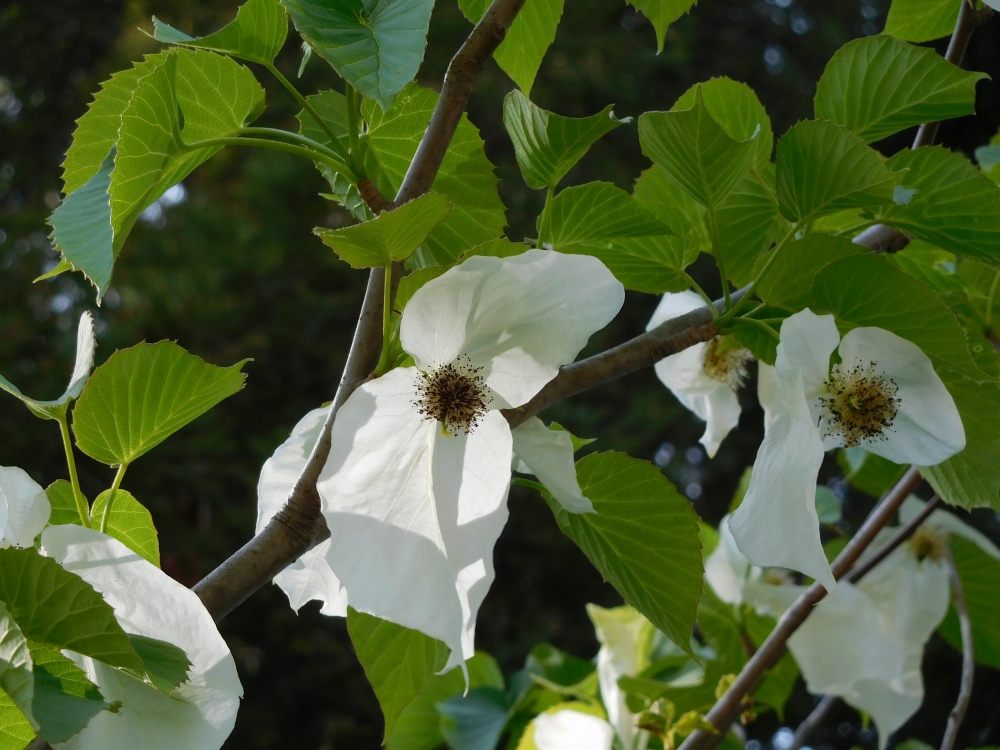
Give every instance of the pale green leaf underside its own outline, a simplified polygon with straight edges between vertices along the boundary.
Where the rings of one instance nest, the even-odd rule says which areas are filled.
[[[173,342],[165,341],[154,344],[143,343],[117,352],[95,371],[74,410],[73,427],[78,447],[89,456],[110,466],[130,463],[224,399],[242,389],[245,377],[240,371],[247,359],[227,368],[214,366],[187,352]]]
[[[953,31],[962,0],[892,0],[883,34],[884,33],[902,40],[916,43],[930,41],[950,35]]]
[[[299,32],[334,68],[345,80],[366,97],[374,99],[385,112],[391,108],[396,97],[416,76],[423,57],[433,0],[286,0],[282,1]]]
[[[682,15],[686,13],[696,4],[697,0],[627,0],[649,19],[655,29],[658,53],[662,52],[667,28]]]
[[[666,112],[648,112],[639,117],[639,136],[643,153],[666,172],[689,196],[703,205],[713,209],[718,206],[751,165],[755,152],[754,139],[739,141],[734,139],[712,117],[706,106],[699,85],[696,89],[694,101],[690,109]]]
[[[818,84],[815,99],[815,118],[829,120],[846,127],[868,144],[915,125],[960,117],[975,113],[975,83],[988,76],[982,73],[968,72],[948,62],[933,50],[909,45],[890,36],[875,36],[852,41],[835,53]]]
[[[878,214],[879,219],[914,237],[954,253],[972,258],[1000,268],[1000,189],[960,155],[939,147],[902,151],[887,161],[889,169],[910,169],[901,181],[904,187],[918,190],[908,204],[901,206],[891,205]]]
[[[5,692],[0,691],[0,750],[23,750],[31,740],[35,738],[36,733],[24,715]]]
[[[448,649],[443,643],[422,633],[349,608],[347,622],[349,633],[357,655],[380,703],[385,721],[385,738],[391,737],[396,721],[405,707],[418,695],[427,683],[444,665],[448,656]]]
[[[433,191],[449,198],[453,209],[448,218],[429,235],[425,244],[418,252],[426,266],[452,262],[467,249],[502,236],[506,223],[505,210],[497,190],[498,181],[493,166],[486,157],[483,142],[476,127],[463,114],[432,187]],[[385,196],[395,196],[428,124],[437,100],[437,94],[413,84],[399,95],[392,111],[383,114],[371,101],[364,101],[363,112],[370,129],[363,140],[366,170]]]
[[[740,179],[718,209],[716,215],[718,246],[716,250],[728,277],[738,286],[744,286],[752,280],[755,261],[759,255],[769,248],[782,228],[786,226],[780,214],[775,195],[775,170],[771,163],[767,162]]]
[[[846,238],[825,234],[813,233],[790,243],[782,251],[781,258],[760,281],[755,291],[766,304],[787,308],[794,312],[809,306],[812,301],[812,285],[817,274],[828,265],[843,258],[862,253],[865,249]],[[761,264],[766,261],[767,256],[762,256],[758,262],[758,272]]]
[[[791,128],[778,142],[776,161],[776,185],[781,213],[790,221],[814,218],[853,207],[875,207],[892,202],[894,189],[900,177],[888,169],[880,156],[846,128],[827,121],[802,121]]]
[[[369,221],[342,229],[330,229],[318,228],[313,231],[344,260],[354,268],[366,268],[384,266],[392,262],[405,260],[424,242],[430,232],[449,216],[452,209],[446,197],[432,193],[428,193]]]
[[[154,565],[160,568],[160,560],[157,531],[148,510],[126,490],[117,490],[105,533],[116,539]],[[110,491],[106,490],[97,497],[91,511],[96,526],[100,524]]]
[[[694,261],[700,251],[711,251],[711,245],[704,219],[705,209],[682,190],[675,182],[670,179],[665,171],[654,165],[642,173],[633,187],[633,196],[636,201],[685,240],[685,266]]]
[[[265,65],[271,64],[283,45],[288,32],[288,23],[284,9],[278,0],[248,0],[238,11],[235,19],[218,31],[205,37],[194,38],[153,17],[155,39],[162,42],[209,49],[228,54]]]
[[[113,610],[93,588],[79,577],[65,570],[55,561],[40,555],[32,548],[21,550],[9,548],[0,550],[0,600],[6,603],[15,620],[28,639],[62,649],[67,649],[113,666],[141,670],[142,662],[115,617]]]
[[[593,502],[596,514],[573,514],[554,508],[560,527],[580,547],[595,566],[629,603],[679,646],[687,650],[702,590],[702,558],[696,517],[690,505],[663,476],[655,466],[620,453],[609,452],[585,457],[576,464],[581,491]]]
[[[735,141],[754,140],[753,165],[759,169],[770,161],[774,144],[774,138],[769,116],[753,90],[745,84],[726,77],[717,77],[690,87],[675,103],[670,111],[683,111],[694,107],[699,93],[710,116]]]
[[[59,479],[47,487],[45,491],[51,506],[51,513],[48,524],[52,526],[73,524],[83,525],[77,508],[71,483],[64,479]]]
[[[500,67],[526,95],[530,95],[537,72],[547,50],[554,40],[564,6],[564,0],[526,0],[503,40],[494,53],[494,58]],[[489,0],[460,0],[460,6],[464,15],[475,24],[479,21],[490,4]]]
[[[612,104],[593,116],[582,118],[563,117],[537,107],[522,92],[514,90],[504,99],[504,123],[514,145],[516,157],[526,184],[537,189],[556,186],[570,169],[582,158],[596,141],[625,122],[614,117]]]

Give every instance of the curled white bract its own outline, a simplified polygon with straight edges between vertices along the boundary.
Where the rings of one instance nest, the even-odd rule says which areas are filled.
[[[539,418],[533,417],[512,430],[513,450],[518,463],[515,470],[535,475],[563,508],[572,513],[591,513],[595,512],[591,501],[582,494],[576,474],[573,439],[566,430],[547,428]]]
[[[28,547],[33,545],[35,537],[40,533],[47,523],[51,513],[51,506],[43,488],[39,485],[24,471],[17,467],[0,467],[0,546]]]
[[[926,355],[916,345],[880,328],[856,328],[841,339],[832,315],[816,315],[807,309],[789,317],[782,325],[775,368],[761,365],[758,394],[765,412],[765,437],[755,460],[751,481],[743,502],[728,522],[739,550],[755,565],[785,567],[814,577],[831,592],[836,586],[821,545],[815,502],[816,478],[826,449],[854,445],[896,462],[925,466],[939,464],[965,447],[965,432],[955,404]],[[840,361],[831,366],[831,355],[839,349]]]
[[[212,618],[196,594],[114,539],[95,530],[74,525],[50,526],[42,533],[42,552],[91,585],[115,611],[116,617],[126,632],[166,641],[184,650],[191,664],[187,679],[169,696],[136,678],[83,656],[73,658],[99,688],[107,702],[122,701],[117,713],[104,711],[96,715],[82,731],[58,747],[70,750],[177,750],[218,750],[232,731],[243,692],[231,652],[219,633]]]
[[[700,440],[710,458],[714,457],[722,441],[738,424],[741,412],[737,391],[746,376],[745,365],[751,357],[746,349],[734,349],[718,353],[719,339],[708,342],[698,343],[657,363],[654,367],[657,377],[672,392],[679,402],[706,423],[706,429]],[[679,316],[705,306],[704,302],[693,290],[679,293],[668,293],[663,296],[647,326],[647,331]]]
[[[598,259],[533,249],[521,255],[505,258],[474,256],[423,286],[407,303],[400,325],[400,341],[416,366],[399,368],[358,388],[342,406],[333,425],[331,453],[318,483],[323,513],[332,536],[325,557],[355,609],[421,631],[444,642],[451,650],[449,668],[472,657],[476,615],[494,577],[492,549],[506,521],[513,446],[512,432],[499,409],[523,405],[579,353],[591,335],[611,321],[624,301],[624,288]]]

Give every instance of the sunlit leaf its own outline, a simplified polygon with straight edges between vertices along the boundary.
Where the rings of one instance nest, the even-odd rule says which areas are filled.
[[[278,0],[248,0],[238,11],[235,19],[218,31],[205,37],[194,38],[153,17],[154,37],[157,41],[213,50],[265,65],[271,64],[283,45],[288,31],[288,23],[284,9]]]
[[[629,2],[647,17],[655,28],[658,53],[662,52],[667,28],[675,21],[690,10],[698,0],[629,0]]]
[[[767,275],[762,277],[756,289],[757,294],[767,303],[796,311],[808,306],[812,298],[813,280],[820,271],[834,261],[864,252],[864,248],[843,237],[813,233],[786,245],[781,251],[781,257],[774,262]],[[758,262],[758,272],[769,257],[764,255]]]
[[[104,532],[118,540],[156,566],[160,567],[158,536],[149,511],[127,491],[120,489],[116,491],[111,514]],[[100,525],[110,491],[106,490],[97,497],[92,508],[92,515],[95,520],[95,527]]]

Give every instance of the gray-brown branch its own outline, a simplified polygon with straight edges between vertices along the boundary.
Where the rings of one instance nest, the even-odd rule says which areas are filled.
[[[812,734],[826,718],[833,708],[838,700],[838,696],[830,695],[826,695],[803,722],[799,726],[796,730],[791,745],[784,750],[800,750]]]
[[[959,694],[955,705],[949,715],[940,750],[952,750],[958,735],[958,731],[965,716],[972,694],[975,667],[973,633],[963,587],[955,564],[950,552],[946,552],[944,560],[948,573],[953,603],[959,619],[962,644],[962,670]]]
[[[320,510],[320,501],[316,485],[331,448],[331,430],[337,412],[353,391],[367,379],[377,363],[380,351],[384,274],[375,268],[370,275],[364,300],[347,360],[332,406],[316,444],[285,505],[262,531],[193,588],[217,622],[298,558],[328,532]],[[398,194],[394,205],[405,203],[429,190],[474,88],[475,80],[486,61],[502,40],[525,0],[494,0],[453,59],[446,74],[440,98]],[[376,189],[368,198],[377,203],[382,197]],[[384,208],[389,211],[394,206],[385,202]]]

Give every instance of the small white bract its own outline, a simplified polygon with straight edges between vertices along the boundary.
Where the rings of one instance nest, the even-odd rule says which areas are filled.
[[[358,388],[339,411],[333,427],[331,452],[318,484],[323,511],[331,536],[325,557],[354,608],[441,639],[451,650],[448,668],[472,657],[476,615],[494,577],[492,549],[507,519],[506,499],[511,478],[512,432],[500,410],[525,404],[557,374],[560,366],[572,362],[594,332],[607,325],[624,302],[624,288],[598,259],[535,249],[508,258],[474,256],[419,289],[408,302],[401,319],[400,342],[416,366],[396,369]]]
[[[533,732],[532,739],[537,750],[611,750],[614,737],[614,732],[610,724],[601,717],[568,708],[564,708],[538,715],[532,722]]]
[[[18,467],[0,467],[0,547],[14,546],[23,548],[32,546],[35,538],[45,526],[51,514],[51,506],[43,488],[34,481],[28,474]]]
[[[806,308],[783,322],[775,367],[760,364],[758,396],[765,411],[765,437],[755,460],[751,481],[743,502],[728,522],[740,551],[755,565],[783,567],[810,575],[832,592],[836,585],[821,545],[815,501],[816,478],[826,450],[839,447],[860,447],[897,463],[930,466],[944,461],[965,447],[965,433],[958,410],[927,356],[916,345],[880,328],[856,328],[840,338],[832,315],[817,316]],[[842,360],[831,367],[831,357],[836,349]]]
[[[721,336],[710,341],[696,344],[657,363],[654,368],[659,379],[674,395],[682,405],[706,422],[706,429],[700,440],[709,458],[714,457],[722,441],[738,425],[741,409],[737,394],[748,374],[746,368],[752,357],[749,351],[741,347],[721,349]],[[693,290],[680,293],[664,295],[647,326],[648,331],[671,319],[705,306],[705,302]]]

